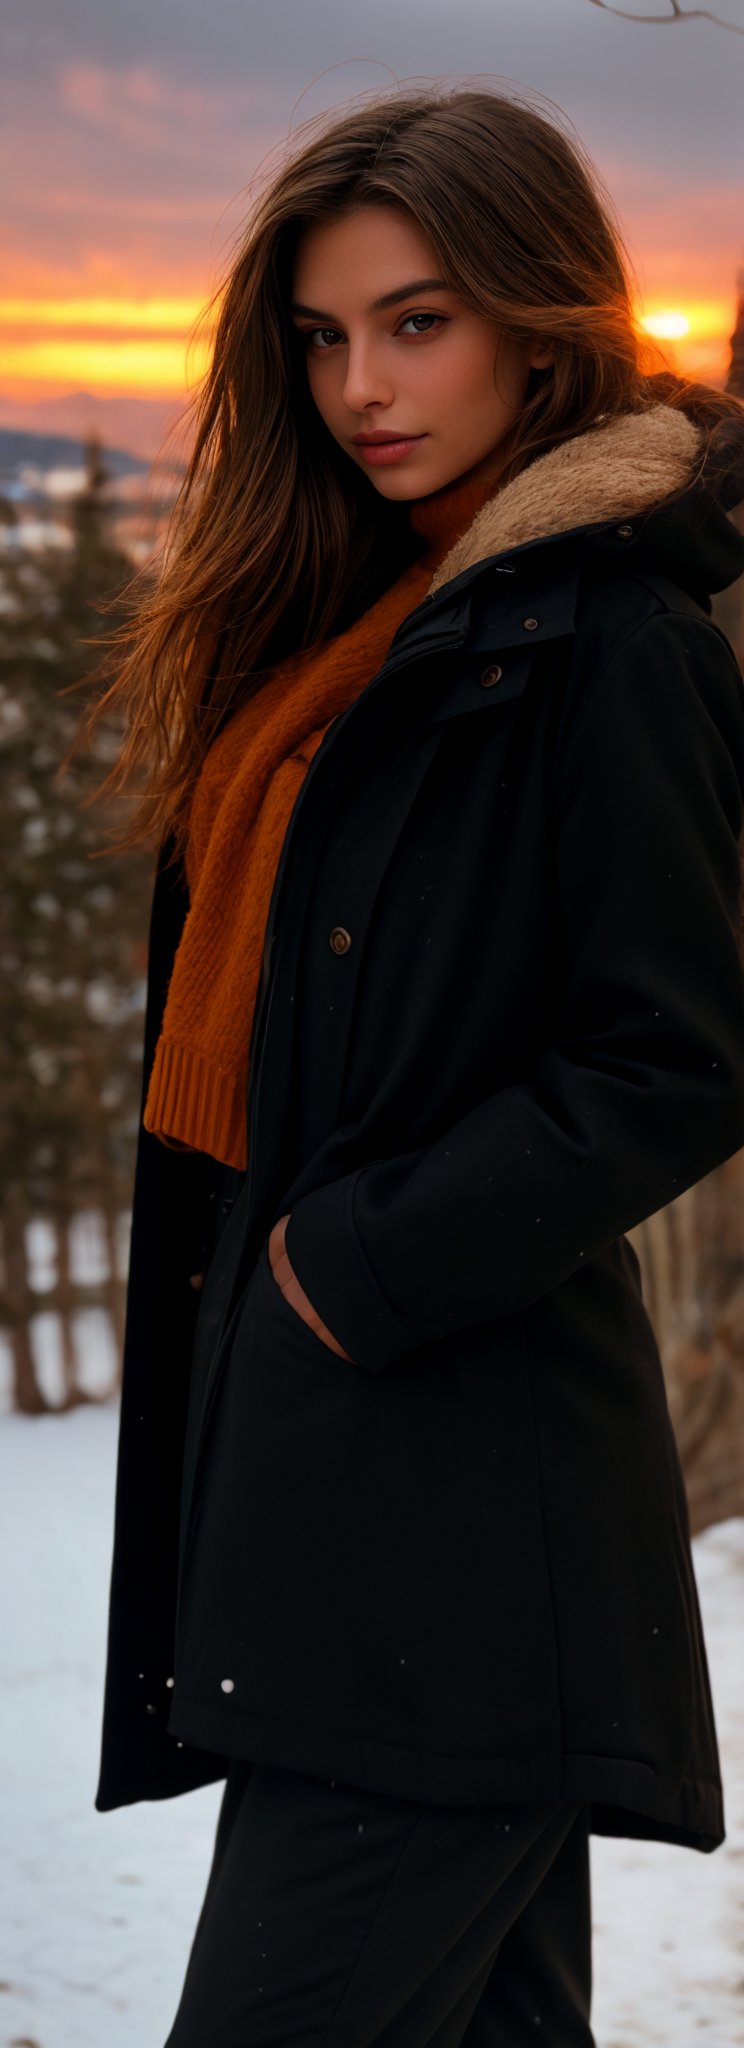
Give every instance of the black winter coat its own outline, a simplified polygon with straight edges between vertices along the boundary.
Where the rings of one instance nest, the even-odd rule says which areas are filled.
[[[595,426],[532,465],[484,506],[395,635],[382,669],[326,733],[296,800],[274,885],[251,1048],[247,1174],[168,1148],[141,1129],[134,1192],[99,1809],[174,1794],[224,1775],[233,1755],[442,1804],[561,1798],[591,1802],[593,1832],[646,1836],[713,1850],[725,1836],[719,1760],[682,1477],[636,1254],[625,1234],[744,1145],[744,978],[738,927],[744,775],[744,684],[729,642],[711,620],[710,595],[744,572],[744,540],[727,512],[744,497],[744,452],[735,428],[706,433],[667,406]],[[187,901],[181,869],[166,867],[162,848],[153,901],[142,1101]],[[285,1300],[270,1271],[267,1235],[288,1210],[287,1252],[314,1306],[355,1362],[335,1355]],[[201,1296],[188,1284],[225,1189]]]

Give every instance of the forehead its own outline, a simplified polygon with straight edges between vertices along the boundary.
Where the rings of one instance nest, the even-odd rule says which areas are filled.
[[[378,206],[350,209],[332,220],[309,222],[300,230],[295,247],[293,267],[293,288],[300,289],[312,277],[366,274],[368,283],[391,281],[396,282],[408,277],[442,274],[434,249],[419,225],[400,209]],[[384,274],[396,269],[396,276],[390,281]],[[375,272],[374,279],[370,274],[372,265]]]

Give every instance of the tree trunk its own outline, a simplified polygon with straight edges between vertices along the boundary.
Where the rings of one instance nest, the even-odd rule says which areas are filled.
[[[5,1186],[4,1251],[6,1274],[5,1294],[13,1367],[13,1392],[14,1406],[18,1412],[30,1415],[50,1412],[51,1407],[38,1383],[30,1338],[30,1322],[33,1303],[28,1281],[26,1237],[26,1192],[23,1183],[14,1180]]]
[[[116,1385],[120,1383],[124,1338],[126,1288],[119,1276],[117,1262],[117,1243],[120,1213],[115,1177],[107,1172],[102,1175],[101,1196],[102,1216],[108,1255],[108,1275],[106,1291],[107,1305],[112,1324],[117,1358]]]
[[[64,1397],[63,1404],[66,1409],[75,1405],[79,1397],[77,1386],[77,1363],[72,1322],[72,1289],[70,1269],[70,1214],[66,1209],[58,1210],[55,1222],[55,1235],[57,1254],[57,1308],[60,1325]]]

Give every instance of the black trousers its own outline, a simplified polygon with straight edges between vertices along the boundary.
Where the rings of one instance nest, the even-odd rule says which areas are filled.
[[[214,1855],[177,2013],[164,2048],[365,2048],[380,2041],[387,2048],[588,2048],[597,2048],[591,2030],[591,1927],[588,1806],[561,1802],[445,1807],[378,1793],[260,1763],[230,1761],[217,1828]]]

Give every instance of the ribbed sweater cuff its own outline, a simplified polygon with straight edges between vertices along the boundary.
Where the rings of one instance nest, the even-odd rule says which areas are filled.
[[[223,1072],[197,1052],[161,1037],[156,1047],[143,1116],[144,1128],[165,1142],[171,1137],[193,1149],[203,1150],[232,1166],[245,1169],[247,1153],[247,1076]]]

